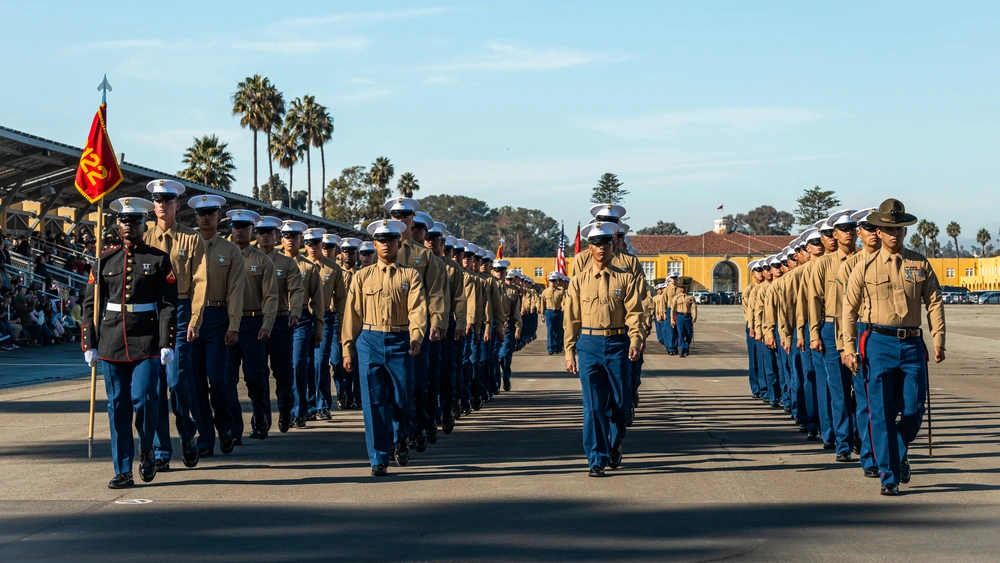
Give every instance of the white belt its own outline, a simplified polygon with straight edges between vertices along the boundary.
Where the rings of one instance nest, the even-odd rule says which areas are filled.
[[[152,303],[138,304],[129,304],[107,303],[106,310],[114,312],[121,312],[123,309],[127,312],[133,313],[146,312],[153,312],[157,310],[156,305]]]

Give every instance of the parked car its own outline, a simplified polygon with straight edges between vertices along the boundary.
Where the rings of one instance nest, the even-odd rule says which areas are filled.
[[[978,304],[1000,304],[1000,292],[987,292],[979,297]]]

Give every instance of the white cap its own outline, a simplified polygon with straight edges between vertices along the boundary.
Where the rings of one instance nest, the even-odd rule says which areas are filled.
[[[833,228],[826,225],[827,219],[822,219],[815,222],[814,226],[817,231],[822,231],[831,229]]]
[[[184,193],[186,187],[181,183],[174,180],[154,180],[147,183],[146,188],[152,195],[163,194],[178,196]]]
[[[385,219],[371,222],[367,228],[367,232],[374,237],[381,236],[391,237],[394,235],[399,238],[405,230],[407,226],[401,221],[389,219]]]
[[[256,227],[261,228],[281,228],[283,224],[283,220],[277,217],[273,216],[263,216],[257,221]]]
[[[285,220],[282,225],[280,229],[282,233],[302,233],[308,229],[308,226],[304,223],[299,221],[289,220]]]
[[[851,217],[853,222],[858,223],[867,222],[867,218],[870,214],[878,212],[878,208],[863,208],[854,213]]]
[[[506,275],[506,279],[524,279],[515,271],[508,271]],[[493,268],[496,268],[495,264]]]
[[[472,243],[467,242],[463,247],[465,253],[470,253],[476,255],[478,255],[480,248],[476,245]]]
[[[322,228],[307,228],[303,233],[303,241],[308,242],[320,241],[326,233],[326,229]]]
[[[469,243],[466,239],[458,238],[456,238],[454,245],[455,250],[460,249],[464,251],[466,251],[465,250]]]
[[[667,275],[668,279],[671,278],[678,278],[679,276],[679,274],[675,272],[673,272]]]
[[[322,244],[326,246],[328,245],[335,246],[339,246],[342,240],[341,237],[335,234],[331,233],[326,233],[322,235]]]
[[[447,228],[445,224],[440,222],[434,222],[433,225],[429,228],[429,232],[440,233],[443,237],[447,231]]]
[[[371,241],[365,241],[361,243],[358,250],[360,252],[358,253],[375,252],[375,249]]]
[[[479,257],[485,260],[492,261],[493,257],[491,256],[491,252],[486,249],[482,247],[479,247],[477,254]]]
[[[112,201],[109,207],[114,212],[119,215],[140,214],[145,215],[154,209],[152,202],[143,198],[131,197],[124,197]]]
[[[344,237],[339,244],[342,250],[359,248],[362,242],[360,239],[352,237]]]
[[[632,240],[630,235],[624,235],[623,240],[627,246],[632,246]],[[624,225],[625,229],[626,231],[627,229],[627,225]]]
[[[767,265],[770,267],[776,267],[780,266],[780,259],[777,255],[773,255],[768,258]]]
[[[618,225],[619,223],[620,230],[623,235],[629,231],[630,227],[628,224],[623,222],[619,221]]]
[[[510,262],[504,258],[500,260],[494,260],[492,263],[492,268],[496,269],[500,268],[505,269],[509,268]]]
[[[581,232],[581,236],[588,239],[605,236],[612,236],[619,231],[619,226],[615,223],[598,221],[584,226]]]
[[[748,263],[748,270],[752,270],[757,268],[758,266],[758,262],[757,260],[753,260]]]
[[[625,208],[619,205],[607,204],[599,204],[591,207],[590,214],[594,217],[604,221],[618,223],[626,212]]]
[[[203,194],[205,195],[196,196],[189,198],[188,203],[189,206],[197,211],[204,209],[212,210],[213,209],[221,209],[226,203],[226,199],[222,196],[211,194]]]
[[[807,243],[811,240],[820,239],[821,237],[818,229],[814,228],[810,228],[803,233],[800,238]]]
[[[445,237],[445,246],[450,248],[454,248],[456,245],[458,240],[456,237],[452,236],[448,235],[450,236]]]
[[[384,207],[385,211],[389,213],[396,211],[415,213],[420,210],[419,203],[414,198],[400,197],[394,197],[386,200]]]
[[[421,211],[416,213],[414,217],[414,223],[422,224],[425,228],[430,229],[434,224],[434,222],[430,215],[425,212]]]
[[[231,223],[250,223],[254,226],[262,218],[258,213],[244,209],[234,209],[227,212],[226,215]]]
[[[856,221],[852,220],[852,215],[858,210],[850,209],[844,209],[831,214],[826,223],[828,229],[834,228],[838,225],[849,225],[856,224]]]

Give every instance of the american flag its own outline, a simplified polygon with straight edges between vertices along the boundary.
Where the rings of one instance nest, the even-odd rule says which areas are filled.
[[[556,271],[563,275],[567,274],[565,255],[566,238],[565,236],[564,227],[561,227],[561,231],[559,241],[556,258]]]

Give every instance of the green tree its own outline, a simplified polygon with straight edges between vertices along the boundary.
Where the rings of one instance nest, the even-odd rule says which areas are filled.
[[[931,222],[926,219],[921,219],[916,226],[916,231],[921,238],[922,243],[920,248],[926,255],[927,247],[927,241],[929,234]]]
[[[391,194],[387,187],[389,183],[394,175],[394,168],[389,159],[386,157],[379,156],[372,164],[369,171],[372,184],[378,185],[380,189],[383,202],[389,198]]]
[[[239,114],[241,127],[251,129],[253,137],[253,182],[252,195],[255,199],[259,199],[258,169],[258,132],[264,129],[266,125],[266,116],[268,111],[267,98],[267,92],[264,86],[267,79],[256,74],[238,83],[236,92],[231,95],[231,101],[233,105],[232,112],[234,116]]]
[[[270,154],[272,159],[278,162],[279,166],[289,171],[288,195],[289,195],[288,206],[292,208],[293,200],[293,178],[294,166],[298,161],[303,151],[303,147],[297,134],[288,125],[285,125],[272,132],[270,142]]]
[[[540,210],[505,206],[492,211],[495,232],[489,238],[489,242],[499,241],[500,237],[506,240],[505,248],[509,247],[512,251],[511,256],[524,257],[554,255],[558,244],[559,226],[557,221]]]
[[[326,186],[325,163],[325,144],[330,141],[335,130],[334,125],[334,118],[330,116],[327,108],[321,105],[317,105],[318,111],[318,118],[317,131],[312,140],[313,146],[319,147],[321,155],[321,178],[322,186]],[[324,193],[320,203],[320,216],[326,216],[327,201]]]
[[[987,254],[986,249],[987,245],[991,240],[991,235],[989,231],[985,228],[981,228],[978,232],[976,237],[977,243],[981,244],[982,252],[982,256],[986,257]]]
[[[745,234],[750,234],[745,222],[746,216],[745,214],[739,214],[735,216],[732,214],[728,214],[722,218],[730,223],[730,225],[733,232]]]
[[[283,202],[288,202],[288,195],[287,186],[280,178],[279,174],[275,174],[270,176],[267,182],[260,187],[260,199],[268,203],[272,203],[276,201]]]
[[[615,174],[609,172],[602,175],[597,184],[593,189],[591,197],[591,202],[595,204],[613,204],[620,205],[629,193],[628,191],[622,188],[623,184]]]
[[[923,240],[919,233],[913,233],[909,240],[909,244],[912,249],[919,251],[923,244]]]
[[[816,221],[828,218],[832,209],[840,204],[840,199],[834,196],[835,192],[831,190],[823,190],[818,185],[813,188],[805,190],[802,196],[796,200],[799,206],[795,213],[794,218],[800,225],[806,228],[812,227]]]
[[[384,216],[383,201],[379,187],[371,182],[368,169],[364,166],[355,166],[342,170],[340,177],[330,181],[326,188],[326,199],[329,203],[326,209],[326,218],[350,225],[359,224],[363,226]]]
[[[946,227],[946,233],[948,237],[952,239],[956,255],[956,259],[959,255],[959,247],[957,239],[961,232],[961,228],[959,224],[955,221],[951,221]]]
[[[785,211],[779,211],[770,205],[764,205],[751,210],[744,214],[737,214],[734,218],[734,227],[742,224],[748,234],[765,236],[770,235],[786,235],[790,234],[791,229],[796,220],[795,216]]]
[[[262,118],[262,128],[265,132],[267,145],[268,157],[268,169],[269,177],[274,175],[273,164],[275,159],[271,155],[272,137],[272,133],[283,125],[285,113],[285,104],[282,92],[278,91],[276,87],[265,77],[261,82],[261,87],[265,93],[264,98],[264,110]]]
[[[232,172],[236,169],[232,155],[228,150],[228,143],[221,142],[216,135],[205,135],[201,139],[195,138],[191,147],[186,150],[182,161],[187,167],[177,173],[180,177],[229,192],[235,179]]]
[[[400,195],[404,197],[412,198],[415,192],[420,190],[419,182],[412,172],[404,172],[399,178],[397,185],[397,190]]]
[[[481,241],[486,242],[496,233],[492,223],[495,214],[485,201],[460,195],[449,195],[441,194],[421,198],[421,207],[437,221],[444,223],[448,226],[449,231],[459,238],[463,238],[477,244]]]
[[[926,235],[929,240],[926,245],[925,249],[928,253],[927,256],[936,257],[940,250],[940,245],[937,239],[940,233],[939,229],[933,221],[927,223]]]
[[[687,235],[688,233],[678,228],[674,222],[665,222],[658,219],[656,225],[638,230],[636,234],[641,235]]]

